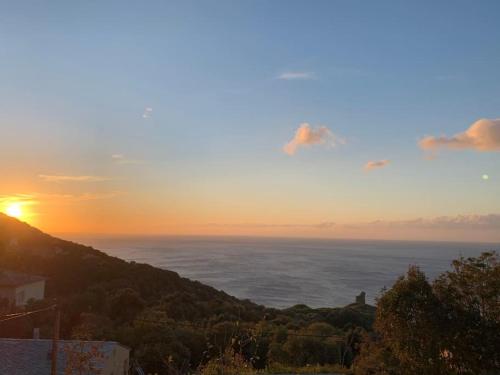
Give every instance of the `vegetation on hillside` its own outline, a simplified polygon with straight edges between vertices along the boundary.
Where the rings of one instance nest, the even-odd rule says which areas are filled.
[[[238,365],[244,363],[248,371],[260,370],[270,366],[307,367],[313,365],[336,365],[346,368],[350,367],[357,353],[361,338],[365,332],[371,329],[374,317],[374,307],[353,304],[345,308],[315,309],[300,305],[285,310],[269,309],[246,300],[240,300],[208,286],[181,277],[173,272],[109,256],[95,249],[52,237],[16,220],[0,214],[0,267],[47,277],[46,300],[31,303],[26,309],[31,310],[51,305],[56,301],[62,312],[61,334],[63,338],[81,338],[115,340],[131,347],[133,357],[148,373],[169,374],[216,371],[229,355]],[[42,336],[50,337],[53,325],[52,314],[40,314],[29,318],[16,320],[0,326],[0,336],[31,337],[33,327],[40,327]]]
[[[49,306],[56,301],[63,313],[62,337],[115,340],[131,347],[133,359],[148,373],[173,374],[229,375],[287,372],[318,373],[328,371],[353,372],[357,375],[491,375],[500,373],[500,267],[497,252],[487,252],[476,258],[459,259],[453,262],[453,269],[430,282],[418,267],[413,266],[390,289],[383,292],[377,302],[377,307],[353,304],[343,308],[312,309],[302,304],[283,310],[265,308],[246,300],[240,300],[203,284],[185,279],[173,272],[115,258],[94,249],[54,238],[16,220],[0,215],[0,267],[48,277],[47,299],[29,304],[28,310]],[[53,325],[53,315],[40,314],[0,324],[0,336],[31,337],[33,327],[41,327],[42,336],[50,337]]]

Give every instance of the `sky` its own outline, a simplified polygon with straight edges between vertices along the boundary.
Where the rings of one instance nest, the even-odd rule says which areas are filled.
[[[246,235],[480,241],[500,242],[500,37],[500,1],[294,1],[88,1],[84,2],[40,1],[0,2],[0,209],[51,233]]]

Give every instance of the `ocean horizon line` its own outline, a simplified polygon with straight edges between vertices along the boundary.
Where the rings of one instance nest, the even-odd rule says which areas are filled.
[[[246,235],[230,234],[226,235],[220,234],[176,234],[156,233],[152,234],[146,233],[90,233],[59,232],[55,233],[50,233],[50,235],[72,241],[88,239],[122,239],[126,238],[137,239],[155,239],[166,239],[170,238],[175,239],[197,239],[229,239],[282,240],[315,241],[322,242],[336,241],[357,242],[417,243],[428,244],[436,243],[449,244],[479,244],[499,246],[500,242],[482,241],[473,241],[438,239],[405,239],[383,238],[365,238],[343,237],[285,236],[275,235]]]

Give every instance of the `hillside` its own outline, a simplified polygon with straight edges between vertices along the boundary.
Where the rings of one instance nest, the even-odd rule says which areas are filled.
[[[215,310],[221,309],[226,318],[238,318],[247,320],[257,320],[261,318],[265,309],[248,301],[241,301],[206,285],[180,277],[177,273],[156,268],[149,265],[125,261],[92,248],[53,237],[15,219],[0,214],[0,247],[3,251],[0,256],[1,267],[47,277],[47,298],[66,297],[85,292],[97,285],[106,290],[115,290],[126,287],[135,290],[146,303],[151,303],[167,295],[181,303],[177,312],[172,311],[173,318],[194,320],[206,318]]]
[[[246,300],[241,300],[201,283],[180,277],[177,273],[109,256],[93,248],[55,238],[15,219],[0,214],[0,268],[43,276],[47,278],[46,300],[34,303],[30,308],[51,305],[55,299],[63,312],[62,335],[68,337],[104,338],[118,340],[132,347],[135,356],[147,370],[162,372],[168,354],[177,368],[191,368],[210,359],[210,355],[235,342],[251,357],[260,357],[255,367],[264,367],[271,360],[302,366],[313,360],[319,363],[327,361],[308,357],[298,358],[292,353],[300,347],[299,337],[316,335],[321,343],[331,337],[347,337],[352,348],[348,358],[355,355],[353,333],[358,339],[364,329],[370,329],[374,315],[374,307],[353,305],[342,308],[312,309],[301,304],[284,310],[269,309]],[[28,337],[34,324],[42,328],[42,335],[50,335],[52,324],[51,316],[35,318],[29,322],[17,323],[3,329],[3,334]],[[338,349],[338,339],[330,344],[332,352]],[[254,336],[259,330],[259,345]]]

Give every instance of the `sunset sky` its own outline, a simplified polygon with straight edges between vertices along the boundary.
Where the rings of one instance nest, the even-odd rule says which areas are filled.
[[[500,242],[500,1],[237,1],[98,1],[2,2],[0,6],[0,209],[51,233],[216,234],[481,241]]]

